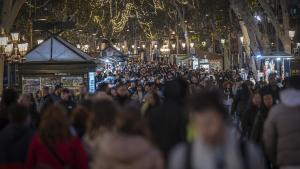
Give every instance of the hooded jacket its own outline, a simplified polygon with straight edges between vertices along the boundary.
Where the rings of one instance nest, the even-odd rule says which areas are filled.
[[[281,92],[280,95],[281,103],[272,108],[266,121],[264,128],[264,142],[267,153],[272,162],[280,167],[285,166],[300,166],[300,120],[300,90],[292,89],[288,89]]]
[[[146,139],[140,136],[126,135],[121,134],[117,133],[108,133],[104,135],[104,136],[100,143],[99,142],[98,150],[94,158],[94,162],[91,168],[94,169],[163,169],[163,164],[161,156],[158,150],[151,145]]]

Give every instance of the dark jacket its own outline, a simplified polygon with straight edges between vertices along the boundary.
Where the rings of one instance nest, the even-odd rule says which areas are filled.
[[[262,145],[263,145],[263,132],[264,124],[268,116],[269,110],[268,108],[262,107],[258,113],[256,115],[251,133],[250,139],[255,143]]]
[[[248,88],[246,83],[243,83],[242,86],[242,88],[238,90],[236,96],[234,97],[234,101],[232,107],[232,112],[230,113],[236,113],[241,114],[245,109],[249,103],[250,97],[250,90]]]
[[[69,100],[65,101],[67,100],[62,100],[59,102],[67,111],[69,116],[70,115],[71,115],[73,109],[75,108],[76,104],[77,103],[73,102],[70,98]]]
[[[18,164],[23,163],[25,162],[30,141],[33,135],[33,131],[28,126],[17,124],[10,124],[0,132],[0,163],[1,165],[6,164]]]
[[[170,84],[166,84],[165,95],[166,99],[165,102],[156,108],[152,109],[147,115],[147,119],[150,129],[152,135],[155,143],[160,149],[163,153],[166,159],[169,155],[171,149],[176,145],[181,142],[186,142],[186,130],[187,118],[184,101],[186,86],[181,86],[186,84],[179,80],[175,80],[174,82],[170,82]]]
[[[264,143],[267,154],[274,164],[276,164],[280,167],[289,166],[296,166],[300,167],[300,90],[294,90],[288,89],[280,93],[281,103],[273,107],[270,112],[269,116],[266,121],[264,128]]]
[[[260,108],[251,103],[250,103],[246,109],[242,114],[241,119],[242,131],[244,136],[249,137],[251,134],[255,120],[255,118],[257,114],[260,110]]]

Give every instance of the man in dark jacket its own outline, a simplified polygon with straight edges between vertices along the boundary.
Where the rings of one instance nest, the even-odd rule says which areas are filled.
[[[185,81],[178,79],[171,81],[166,83],[164,93],[165,97],[165,101],[163,104],[149,112],[147,120],[155,143],[161,150],[164,154],[164,155],[167,160],[171,149],[179,143],[186,141],[186,131],[187,117],[185,107],[185,99],[187,95],[188,89],[188,85]]]
[[[71,115],[72,111],[75,107],[76,106],[75,102],[71,100],[70,93],[70,91],[66,88],[64,88],[61,93],[61,99],[60,104],[64,106],[68,113],[68,115]]]
[[[13,104],[8,110],[9,115],[10,119],[10,124],[0,132],[0,165],[6,165],[21,164],[25,162],[28,148],[33,132],[29,126],[29,114],[28,110],[25,106],[17,104]]]
[[[276,165],[282,169],[300,169],[300,106],[300,76],[296,77],[293,77],[288,80],[288,88],[280,93],[280,98],[282,102],[272,108],[266,121],[264,128],[264,143],[266,151],[270,159]]]

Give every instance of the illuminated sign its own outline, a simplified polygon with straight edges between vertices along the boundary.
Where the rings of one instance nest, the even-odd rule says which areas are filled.
[[[89,83],[89,91],[90,93],[94,93],[96,89],[95,88],[95,72],[89,72],[89,77],[88,75],[89,79],[88,77]]]

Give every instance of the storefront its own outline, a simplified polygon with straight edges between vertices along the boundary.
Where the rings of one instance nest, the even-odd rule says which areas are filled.
[[[44,86],[48,86],[51,90],[57,85],[62,85],[62,86],[73,90],[77,90],[81,84],[85,84],[88,88],[90,92],[95,92],[95,73],[96,65],[93,58],[59,37],[53,36],[46,40],[38,46],[34,48],[26,55],[26,59],[25,63],[20,65],[19,70],[19,80],[21,87],[23,93],[34,93],[38,90]]]
[[[200,69],[203,69],[208,72],[212,70],[221,70],[222,68],[222,56],[216,53],[203,51],[199,50],[197,52],[196,50],[197,59],[199,63],[198,64]]]
[[[270,74],[274,74],[274,73],[280,78],[282,78],[289,77],[291,73],[290,68],[291,60],[295,59],[292,56],[286,53],[282,52],[272,52],[269,54],[263,55],[259,55],[257,56],[258,72],[258,78],[262,77],[267,80]]]
[[[122,53],[121,51],[114,47],[110,45],[107,45],[107,47],[103,49],[100,53],[100,55],[99,60],[101,64],[108,65],[121,65],[126,64],[126,63],[128,60],[128,56]]]

